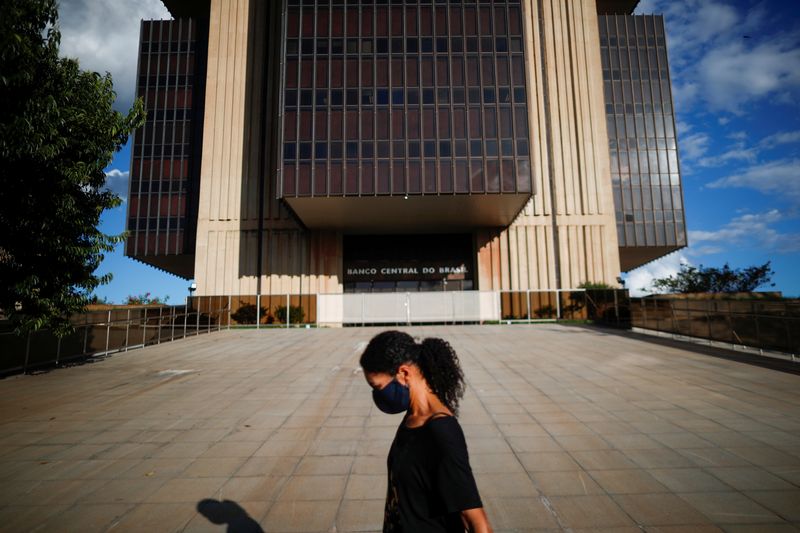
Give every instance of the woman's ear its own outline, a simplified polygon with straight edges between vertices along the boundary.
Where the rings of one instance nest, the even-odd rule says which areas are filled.
[[[412,374],[412,370],[410,366],[405,364],[401,364],[398,368],[396,376],[397,381],[403,386],[408,387],[409,385],[409,378]]]

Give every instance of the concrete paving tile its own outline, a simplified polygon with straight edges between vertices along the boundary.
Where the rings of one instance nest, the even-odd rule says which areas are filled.
[[[645,527],[644,530],[648,533],[723,533],[724,530],[714,525],[706,524],[704,525],[696,524],[690,525],[674,525],[652,526]]]
[[[529,452],[560,452],[564,450],[559,443],[553,437],[511,437],[507,439],[514,452],[520,453]]]
[[[165,484],[167,480],[162,478],[142,478],[140,479],[113,479],[104,483],[96,490],[83,498],[82,503],[92,504],[105,503],[111,504],[122,503],[127,503],[136,504],[147,501],[155,492]]]
[[[195,504],[179,503],[148,503],[137,506],[121,518],[113,528],[113,532],[172,531],[180,531],[195,514]]]
[[[566,422],[562,423],[546,422],[541,424],[542,428],[549,434],[555,437],[567,435],[592,435],[593,433],[591,429],[581,422]]]
[[[320,456],[340,456],[355,455],[357,450],[364,441],[344,440],[316,440],[311,445],[308,451],[308,454]],[[379,441],[366,441],[366,446],[373,446],[378,442],[381,446],[384,444]],[[388,446],[386,450],[388,453]]]
[[[226,437],[231,432],[226,428],[217,428],[213,429],[193,429],[182,431],[176,431],[174,436],[166,442],[206,442],[211,443],[219,441]],[[247,433],[250,428],[246,428],[241,430],[242,433]]]
[[[651,475],[647,471],[636,469],[626,469],[622,470],[594,470],[587,472],[608,494],[643,494],[669,492],[669,489],[659,482]]]
[[[630,468],[636,468],[636,464],[631,461],[623,452],[616,450],[589,450],[585,451],[574,451],[570,452],[573,458],[586,470],[594,470],[609,469],[614,470]]]
[[[653,439],[672,449],[705,448],[712,446],[710,442],[703,439],[692,433],[683,430],[675,433],[654,433],[650,435]]]
[[[302,458],[294,471],[294,475],[320,475],[349,474],[354,460],[354,456],[319,456],[307,455]]]
[[[800,487],[800,468],[792,466],[766,466],[765,469],[772,473],[796,486]]]
[[[521,453],[517,454],[525,469],[529,472],[564,471],[577,470],[581,469],[580,465],[575,461],[571,455],[565,452],[534,452],[530,453]]]
[[[180,474],[193,462],[193,458],[151,458],[139,460],[130,468],[121,473],[118,477],[124,479],[128,479],[149,478],[153,477],[158,478],[169,478],[176,477]]]
[[[16,498],[8,500],[3,500],[6,504],[23,505],[41,505],[46,504],[59,505],[63,504],[72,505],[105,484],[106,480],[46,480],[37,483],[23,492],[18,493]]]
[[[461,420],[462,429],[468,441],[474,438],[497,438],[502,437],[500,430],[495,424],[480,424],[464,423]]]
[[[778,515],[785,520],[800,524],[800,489],[795,489],[790,490],[750,491],[744,491],[747,496]]]
[[[488,473],[524,473],[525,471],[523,466],[514,454],[506,453],[502,454],[475,454],[470,457],[470,462],[473,472]]]
[[[638,433],[632,434],[614,434],[604,435],[603,437],[613,448],[625,451],[626,450],[663,449],[665,446],[646,435]]]
[[[386,475],[387,469],[387,462],[386,457],[374,456],[357,456],[354,460],[352,467],[351,474],[358,474],[373,475],[377,474]],[[474,457],[470,459],[474,468]]]
[[[146,500],[151,503],[157,502],[162,503],[197,502],[205,498],[215,498],[221,486],[228,481],[228,478],[218,477],[208,478],[174,478],[167,481]]]
[[[467,447],[470,455],[485,453],[490,454],[494,454],[511,453],[511,449],[505,439],[488,437],[489,438],[480,437],[467,440]],[[534,437],[523,437],[526,438],[536,438]]]
[[[342,502],[338,510],[335,521],[336,525],[336,531],[347,532],[360,532],[381,531],[383,526],[384,500],[346,500]]]
[[[724,526],[724,530],[728,533],[762,533],[766,532],[773,533],[796,533],[800,528],[797,524],[790,524],[783,521],[775,523],[747,524],[729,524]]]
[[[721,448],[693,448],[691,449],[679,449],[675,451],[692,461],[696,466],[703,467],[747,466],[751,464],[743,458],[731,452]]]
[[[340,500],[344,492],[347,476],[341,475],[329,475],[325,476],[292,476],[283,489],[278,499],[281,501]]]
[[[162,445],[151,443],[120,443],[122,444],[113,445],[95,456],[94,459],[142,459],[152,457],[159,449]]]
[[[256,429],[251,427],[249,428],[238,428],[229,432],[218,441],[221,442],[258,442],[262,444],[268,440],[276,431],[273,429]]]
[[[205,458],[220,458],[225,457],[248,458],[254,454],[263,444],[260,442],[240,441],[238,442],[219,442],[212,445],[198,457]]]
[[[539,529],[551,528],[556,529],[558,525],[553,515],[538,498],[502,498],[494,497],[488,498],[484,497],[483,502],[485,511],[490,522],[495,531],[511,530],[516,531],[522,530],[522,528]]]
[[[185,442],[183,443],[172,443],[164,445],[152,454],[152,457],[161,458],[197,458],[204,454],[210,447],[210,443],[206,442]]]
[[[636,525],[633,521],[619,506],[611,497],[604,495],[586,495],[582,496],[558,496],[549,498],[561,525],[568,528],[592,528],[630,526]]]
[[[289,478],[286,476],[267,476],[243,477],[238,475],[227,480],[219,490],[220,498],[235,501],[271,501],[277,498],[278,495],[285,485]]]
[[[627,423],[614,420],[604,420],[600,421],[595,421],[585,422],[586,426],[593,432],[601,436],[614,435],[635,434],[640,433],[634,427]]]
[[[670,449],[664,448],[659,448],[655,449],[648,449],[626,450],[624,452],[627,457],[641,467],[646,469],[663,468],[674,468],[694,466],[692,461],[680,454]]]
[[[672,491],[677,493],[686,492],[723,492],[731,490],[731,487],[710,474],[700,469],[694,468],[678,468],[676,469],[653,469],[647,471],[657,480]]]
[[[757,466],[772,466],[793,467],[800,470],[800,457],[769,447],[761,445],[754,447],[732,447],[726,448],[726,451],[732,453]]]
[[[353,474],[348,477],[347,483],[344,494],[344,498],[348,500],[368,500],[377,499],[384,501],[386,497],[387,485],[387,475],[369,475]]]
[[[187,466],[181,473],[181,477],[191,478],[200,477],[230,477],[241,467],[246,460],[244,457],[200,457]]]
[[[330,531],[335,524],[339,503],[338,501],[279,501],[274,503],[261,523],[264,531],[277,532],[297,532],[320,531]]]
[[[762,446],[764,444],[753,438],[736,431],[701,432],[697,431],[696,434],[703,439],[721,447],[728,448],[757,447]]]
[[[739,492],[707,492],[705,493],[682,493],[678,496],[705,515],[714,523],[726,527],[730,524],[737,524],[758,523],[765,524],[780,523],[784,521],[775,514]]]
[[[623,494],[614,496],[615,501],[641,526],[710,524],[711,522],[706,516],[680,498],[672,494],[661,493],[657,494]]]
[[[302,457],[311,445],[311,441],[275,440],[270,439],[258,448],[253,454],[254,457],[267,456],[277,456]]]
[[[602,437],[594,435],[561,435],[554,438],[564,450],[571,451],[606,450],[611,449],[611,445],[605,440]]]
[[[525,498],[537,496],[538,492],[527,474],[505,474],[475,473],[475,478],[480,494],[486,493],[501,498]]]
[[[604,491],[586,472],[578,470],[579,471],[553,472],[537,472],[530,474],[537,489],[545,496],[587,495],[592,494],[602,494]]]
[[[42,529],[46,531],[104,531],[110,528],[128,512],[134,508],[134,504],[85,504],[71,507],[55,515],[44,523]]]
[[[741,491],[750,490],[756,491],[761,490],[789,490],[797,488],[778,477],[758,467],[710,467],[705,469],[708,472],[734,488]]]
[[[0,530],[11,532],[26,532],[38,529],[52,517],[61,513],[70,508],[70,506],[65,504],[58,505],[11,506],[0,507]]]

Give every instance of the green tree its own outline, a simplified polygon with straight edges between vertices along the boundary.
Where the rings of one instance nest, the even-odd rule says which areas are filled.
[[[76,60],[59,57],[60,36],[56,0],[0,0],[0,164],[0,308],[20,332],[47,326],[62,334],[70,330],[69,315],[84,309],[94,289],[110,280],[111,275],[97,276],[95,271],[103,258],[124,236],[103,234],[97,227],[103,211],[120,205],[121,199],[106,188],[104,171],[116,151],[127,142],[129,133],[144,122],[144,111],[139,100],[125,116],[112,109],[115,98],[111,76],[81,70]]]
[[[751,292],[760,287],[770,283],[774,272],[771,268],[771,262],[769,261],[761,265],[739,269],[733,269],[726,263],[722,268],[706,267],[701,266],[697,267],[682,263],[680,270],[676,275],[654,280],[651,285],[657,292],[682,293],[700,293],[704,292],[719,293]]]

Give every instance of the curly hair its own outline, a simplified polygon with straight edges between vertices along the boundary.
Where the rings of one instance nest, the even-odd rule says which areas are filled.
[[[418,367],[431,390],[445,406],[457,415],[460,400],[463,396],[465,388],[463,375],[457,355],[449,343],[441,338],[427,338],[417,344],[410,335],[399,331],[385,331],[372,338],[360,358],[360,365],[365,371],[395,375],[401,363],[413,363]]]

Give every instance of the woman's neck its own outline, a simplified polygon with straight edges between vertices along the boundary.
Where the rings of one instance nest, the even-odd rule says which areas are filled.
[[[420,387],[410,389],[410,404],[408,413],[407,421],[410,422],[409,426],[413,427],[425,421],[432,415],[438,413],[443,413],[452,414],[451,412],[431,390]]]

